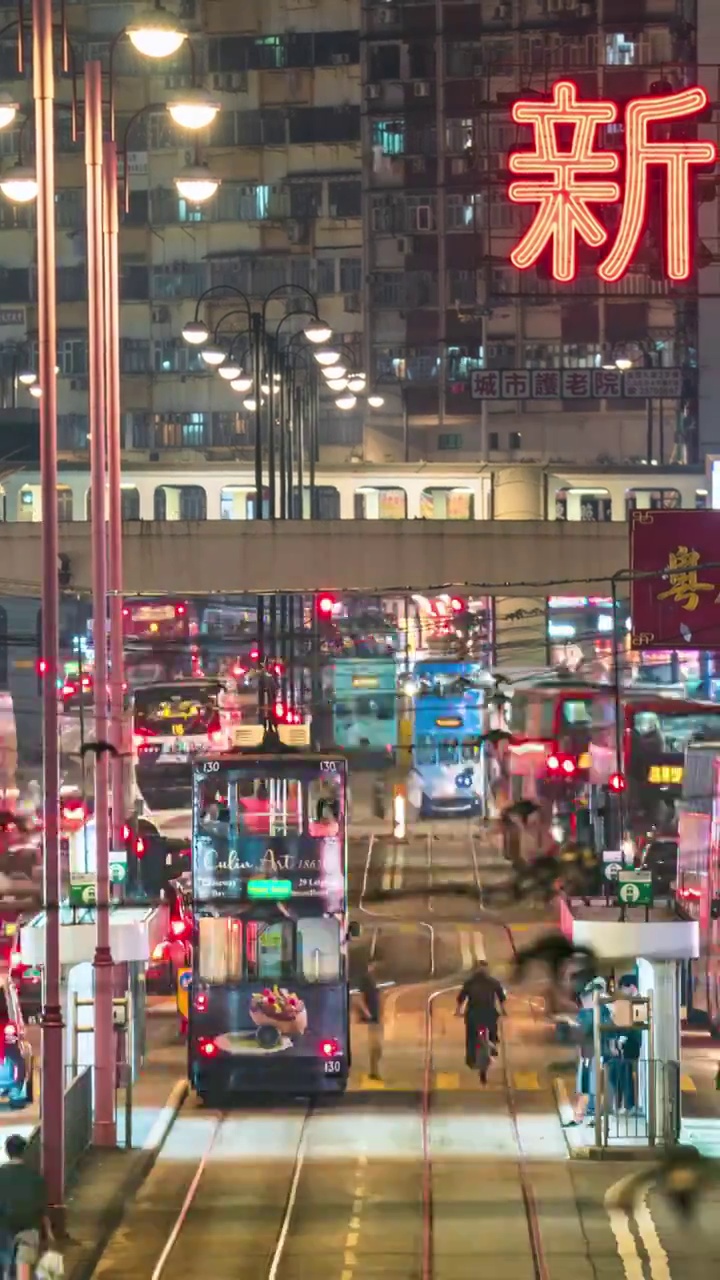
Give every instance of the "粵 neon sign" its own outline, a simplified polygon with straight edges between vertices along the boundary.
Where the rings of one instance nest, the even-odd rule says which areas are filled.
[[[513,174],[532,176],[511,182],[507,193],[512,202],[537,205],[535,218],[509,257],[520,271],[535,265],[549,245],[552,253],[552,275],[558,282],[571,281],[577,273],[577,239],[597,250],[606,242],[609,233],[589,206],[623,203],[615,242],[597,269],[597,275],[608,284],[619,280],[630,268],[647,220],[650,168],[662,168],[665,172],[666,275],[673,282],[688,279],[692,269],[691,169],[715,164],[719,152],[711,140],[680,140],[650,137],[651,125],[668,125],[697,114],[709,104],[705,89],[696,86],[677,93],[641,97],[628,102],[624,114],[624,180],[622,196],[620,183],[613,178],[621,163],[617,152],[596,149],[596,128],[615,122],[619,115],[618,106],[610,100],[581,101],[576,84],[565,80],[554,84],[551,101],[519,100],[512,107],[513,121],[533,129],[533,149],[511,152],[508,165]],[[560,126],[572,129],[570,145],[561,148],[557,131]]]

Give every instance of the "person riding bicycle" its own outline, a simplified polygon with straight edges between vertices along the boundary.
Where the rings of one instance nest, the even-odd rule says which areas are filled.
[[[473,1069],[476,1064],[476,1049],[478,1034],[481,1029],[486,1029],[495,1056],[496,1052],[495,1047],[498,1041],[498,1015],[504,1011],[506,995],[501,983],[491,975],[487,961],[482,961],[464,984],[458,995],[456,1005],[456,1016],[464,1016],[466,1029],[466,1065]]]

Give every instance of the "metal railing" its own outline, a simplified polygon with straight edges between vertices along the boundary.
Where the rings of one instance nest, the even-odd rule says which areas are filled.
[[[77,1074],[65,1090],[64,1097],[65,1119],[65,1180],[69,1181],[81,1158],[90,1146],[92,1141],[92,1068],[86,1067]],[[33,1131],[29,1139],[25,1159],[27,1164],[39,1172],[41,1168],[41,1130],[39,1124]]]
[[[603,1147],[622,1146],[652,1146],[658,1143],[668,1145],[678,1141],[681,1121],[680,1094],[680,1066],[678,1062],[649,1059],[629,1060],[614,1058],[603,1064],[600,1096],[598,1100],[600,1126],[600,1143]]]

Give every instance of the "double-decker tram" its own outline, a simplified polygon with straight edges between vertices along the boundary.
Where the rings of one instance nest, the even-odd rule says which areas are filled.
[[[197,642],[199,632],[198,609],[192,600],[139,597],[123,599],[123,630],[125,650],[125,671],[128,684],[131,689],[148,683],[192,678],[202,674],[200,653]]]
[[[479,663],[421,660],[415,666],[412,677],[414,687],[412,769],[408,779],[408,799],[421,817],[470,815],[481,810],[484,804],[485,775],[481,744],[484,716],[484,696],[487,678]]]
[[[686,1008],[688,1021],[708,1026],[714,1036],[720,1037],[720,732],[717,741],[689,745],[686,753],[679,812],[678,850],[675,889],[676,907],[680,915],[698,923],[700,936],[700,957],[685,964],[682,979],[682,1002]]]
[[[271,740],[258,728],[249,726],[238,736],[252,746],[199,757],[193,763],[192,889],[196,922],[188,1043],[190,1084],[203,1099],[246,1093],[300,1096],[343,1093],[350,1064],[347,958],[346,763],[342,757],[317,755],[285,744],[308,742],[307,726],[278,727]]]

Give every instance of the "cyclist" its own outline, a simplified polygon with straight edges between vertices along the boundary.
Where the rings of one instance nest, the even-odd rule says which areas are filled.
[[[478,1034],[481,1029],[486,1028],[494,1057],[497,1053],[496,1045],[498,1041],[498,1016],[504,1009],[506,994],[500,982],[491,975],[487,961],[482,961],[464,984],[458,995],[456,1005],[456,1016],[464,1016],[466,1029],[466,1065],[473,1069],[476,1064],[476,1049]]]

